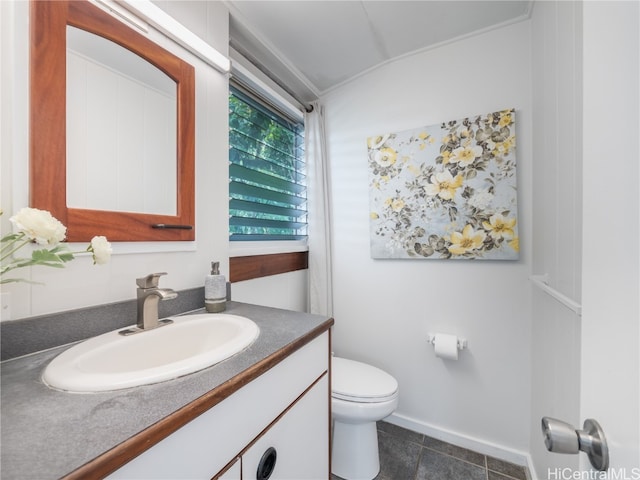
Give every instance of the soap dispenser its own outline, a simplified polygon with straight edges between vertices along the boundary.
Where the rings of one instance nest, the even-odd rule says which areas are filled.
[[[225,276],[220,274],[219,269],[219,262],[211,262],[211,274],[207,275],[205,279],[205,307],[207,312],[212,313],[216,313],[224,311],[226,308],[226,281]]]

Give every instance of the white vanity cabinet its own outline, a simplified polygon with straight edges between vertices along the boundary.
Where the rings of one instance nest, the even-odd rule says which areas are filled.
[[[224,480],[257,478],[258,465],[265,451],[272,446],[276,451],[276,458],[271,479],[319,480],[329,478],[329,427],[330,417],[329,364],[329,332],[320,335],[226,398],[111,474],[109,479],[210,479],[214,477]]]

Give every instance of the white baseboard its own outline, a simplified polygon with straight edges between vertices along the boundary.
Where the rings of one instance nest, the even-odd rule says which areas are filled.
[[[531,480],[536,480],[529,453],[517,450],[466,435],[440,428],[412,418],[396,413],[384,419],[390,423],[417,432],[448,443],[515,464],[527,467],[531,475]]]

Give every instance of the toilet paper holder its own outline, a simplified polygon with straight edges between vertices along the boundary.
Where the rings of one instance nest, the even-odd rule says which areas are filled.
[[[467,348],[468,344],[467,340],[463,338],[458,338],[457,342],[457,346],[458,350],[462,350],[466,348]],[[428,335],[427,333],[427,340],[429,344],[435,345],[436,335],[436,334],[429,333]]]

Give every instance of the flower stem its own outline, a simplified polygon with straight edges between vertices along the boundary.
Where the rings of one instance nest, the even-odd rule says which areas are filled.
[[[27,239],[19,244],[19,245],[11,250],[7,253],[3,253],[2,257],[0,258],[0,262],[4,261],[5,259],[9,257],[15,252],[31,241]],[[1,252],[4,252],[7,248],[11,247],[17,243],[20,239],[24,238],[24,234],[21,234],[21,236],[15,239],[2,249]]]

